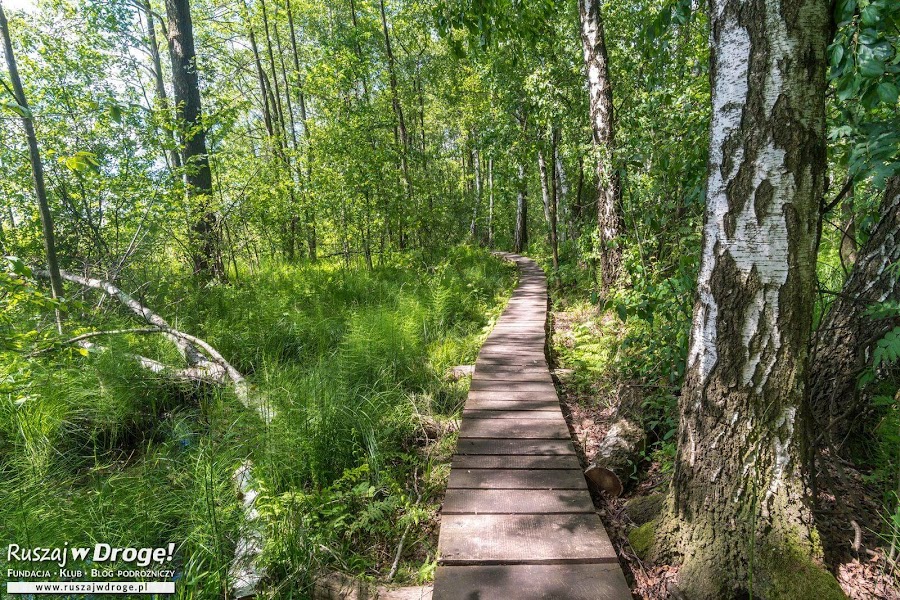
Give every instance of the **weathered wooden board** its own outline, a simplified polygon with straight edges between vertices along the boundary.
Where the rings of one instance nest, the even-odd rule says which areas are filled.
[[[569,431],[564,421],[540,419],[472,419],[462,419],[459,435],[460,438],[489,438],[530,439],[570,439]]]
[[[523,373],[501,372],[479,369],[473,376],[473,381],[492,381],[529,383],[534,382],[553,384],[553,380],[548,371],[541,373]]]
[[[473,379],[469,390],[482,391],[513,392],[516,391],[535,391],[555,394],[555,388],[552,382],[505,381],[488,380],[479,379]]]
[[[451,480],[455,469],[479,470],[484,469],[527,470],[540,470],[545,469],[560,470],[564,469],[577,471],[581,477],[581,466],[574,453],[554,456],[534,455],[453,455],[452,461]]]
[[[521,373],[526,374],[547,372],[548,368],[546,364],[535,366],[509,365],[485,363],[479,363],[475,372],[496,373]]]
[[[574,489],[542,490],[521,489],[517,490],[499,489],[468,489],[454,488],[446,491],[441,511],[443,515],[462,514],[534,514],[595,513],[590,495],[583,490]]]
[[[519,400],[499,400],[476,398],[469,397],[465,405],[465,410],[494,410],[541,411],[560,412],[559,403],[556,398],[544,394],[537,396],[537,399],[527,397]],[[520,392],[516,394],[495,394],[491,392],[486,392],[483,394],[505,398],[516,397],[521,394],[523,396],[529,392]]]
[[[587,490],[585,479],[580,470],[568,469],[537,469],[533,470],[519,469],[465,469],[454,464],[449,480],[448,488],[465,488],[511,490]]]
[[[618,562],[605,563],[550,565],[499,565],[481,566],[477,565],[441,566],[436,569],[433,600],[631,600],[631,594]]]
[[[516,420],[535,419],[545,421],[551,421],[565,425],[565,420],[562,415],[561,411],[505,410],[465,409],[463,412],[463,419],[518,419]]]
[[[576,563],[616,561],[616,554],[597,515],[592,513],[546,515],[536,514],[512,515],[443,515],[438,544],[439,564],[502,564],[511,562]]]
[[[559,407],[558,398],[555,390],[519,391],[508,391],[474,390],[469,393],[468,400],[477,402],[484,401],[547,401],[555,403],[555,406]]]
[[[570,439],[500,439],[478,438],[460,438],[457,447],[457,454],[518,455],[563,455],[574,454],[574,448]]]

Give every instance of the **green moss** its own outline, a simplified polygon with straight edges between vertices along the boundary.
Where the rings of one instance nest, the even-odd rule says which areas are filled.
[[[630,531],[628,535],[629,542],[637,555],[642,559],[646,559],[655,541],[656,533],[656,521],[650,521]]]
[[[774,553],[767,562],[767,574],[768,584],[763,592],[764,597],[770,600],[845,600],[847,597],[833,575],[823,567],[799,551],[789,551],[780,553]]]

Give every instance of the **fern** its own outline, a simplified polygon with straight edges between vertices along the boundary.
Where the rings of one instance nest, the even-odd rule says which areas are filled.
[[[900,326],[897,326],[886,334],[882,339],[878,341],[876,347],[873,352],[873,368],[877,369],[883,366],[888,366],[900,361]]]

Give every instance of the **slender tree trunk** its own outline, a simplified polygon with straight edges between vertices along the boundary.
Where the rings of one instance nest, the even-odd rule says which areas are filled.
[[[313,154],[312,142],[310,136],[307,110],[306,97],[302,83],[302,73],[300,67],[296,35],[293,18],[293,13],[290,0],[286,0],[286,6],[290,31],[292,51],[297,90],[297,98],[299,106],[301,123],[303,128],[303,136],[305,144],[305,163],[306,201],[307,207],[305,211],[308,250],[310,260],[315,262],[317,257],[316,222],[315,207],[311,205],[310,194]]]
[[[558,274],[559,268],[558,243],[558,198],[559,192],[557,184],[557,179],[555,175],[555,164],[557,156],[558,138],[558,130],[553,128],[551,135],[551,168],[548,174],[548,181],[550,189],[549,216],[549,238],[552,254],[552,258],[554,274]]]
[[[263,117],[266,131],[270,140],[276,139],[275,131],[274,100],[271,96],[267,77],[265,73],[259,51],[254,28],[248,10],[246,10],[246,5],[242,5],[245,20],[247,26],[248,34],[262,100]],[[279,152],[277,141],[276,143],[276,153]]]
[[[46,190],[42,160],[40,154],[33,120],[20,78],[14,53],[7,18],[0,4],[0,28],[8,72],[16,102],[23,114],[21,120],[25,132],[32,172],[33,182],[43,234],[44,249],[50,277],[51,293],[54,298],[60,299],[65,295],[56,252],[54,226]],[[57,325],[61,332],[61,314],[57,311]]]
[[[551,202],[547,167],[543,149],[538,149],[537,155],[541,188],[543,207],[543,211],[545,223],[549,225],[550,219],[550,204]]]
[[[745,0],[713,0],[711,6],[712,139],[710,148],[706,218],[685,385],[680,400],[680,427],[668,518],[663,519],[659,533],[682,558],[679,586],[686,597],[694,599],[753,597],[794,596],[783,587],[814,571],[839,590],[836,582],[816,565],[822,551],[807,502],[808,488],[803,462],[808,435],[803,412],[810,329],[815,292],[818,204],[824,190],[825,146],[825,55],[829,18],[828,0],[749,2]]]
[[[387,57],[392,106],[397,120],[397,125],[399,129],[401,170],[406,194],[407,205],[406,209],[412,209],[413,193],[408,164],[409,146],[409,141],[406,123],[400,100],[396,72],[396,68],[386,15],[384,0],[379,0],[381,17]],[[404,217],[405,210],[402,206],[399,211],[399,221],[400,225],[399,244],[401,250],[405,248]]]
[[[854,206],[854,193],[851,187],[851,190],[841,204],[841,230],[840,253],[841,263],[845,273],[855,264],[857,256],[856,221]]]
[[[200,95],[189,0],[165,0],[168,19],[168,41],[172,67],[177,119],[181,133],[185,170],[186,192],[194,219],[192,230],[194,238],[193,267],[195,275],[223,279],[225,275],[221,257],[217,217],[211,208],[212,180],[206,145],[206,133],[202,120]]]
[[[568,181],[562,161],[559,155],[558,141],[559,131],[556,129],[557,142],[554,146],[555,151],[554,162],[558,193],[557,196],[557,221],[561,218],[565,225],[565,234],[562,236],[564,240],[572,238],[573,225],[571,219],[571,212],[568,201],[569,193]],[[564,216],[559,217],[560,214]]]
[[[149,0],[144,0],[144,11],[147,22],[148,44],[152,61],[156,94],[160,112],[164,115],[165,122],[163,126],[171,140],[172,147],[167,152],[172,169],[180,170],[182,166],[180,154],[177,148],[177,140],[174,131],[168,126],[171,116],[169,104],[164,82],[163,73],[152,7]]]
[[[588,80],[590,113],[594,146],[598,155],[596,167],[597,175],[597,200],[600,253],[601,280],[603,289],[607,290],[617,284],[621,267],[621,250],[619,236],[623,233],[624,227],[621,210],[621,194],[619,176],[614,164],[615,144],[612,88],[609,76],[608,57],[599,0],[579,0],[579,11],[584,59]]]
[[[479,152],[476,148],[472,150],[471,158],[473,167],[475,191],[474,202],[473,215],[470,227],[470,235],[473,243],[479,243],[479,238],[478,219],[482,196],[481,173]]]
[[[285,121],[281,98],[280,88],[274,55],[267,11],[265,0],[260,0],[260,5],[263,22],[267,54],[271,76],[271,90],[273,97],[273,112],[278,126],[277,135],[281,148],[286,145],[285,139],[286,129]]]
[[[548,170],[547,163],[542,149],[538,149],[538,157],[545,221],[547,226],[548,236],[548,240],[551,250],[554,272],[558,272],[558,254],[556,222],[556,181],[553,173]],[[551,153],[555,154],[555,150]]]
[[[854,427],[864,409],[860,402],[857,387],[858,376],[868,363],[874,346],[885,334],[900,323],[900,318],[874,319],[865,312],[871,307],[890,300],[900,301],[900,284],[897,273],[889,267],[900,262],[900,177],[889,178],[880,208],[880,218],[869,238],[858,252],[856,262],[845,284],[824,318],[816,334],[813,347],[810,376],[811,388],[810,393],[811,409],[825,441],[840,444]]]
[[[494,211],[494,196],[493,173],[493,157],[488,157],[488,178],[489,196],[488,219],[488,247],[493,249],[494,245],[494,227],[493,223]]]
[[[524,163],[518,165],[518,187],[516,213],[514,236],[514,252],[519,253],[523,252],[528,246],[527,211],[527,182]]]

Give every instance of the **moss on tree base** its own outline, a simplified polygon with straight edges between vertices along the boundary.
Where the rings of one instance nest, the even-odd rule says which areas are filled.
[[[639,558],[644,559],[648,558],[656,540],[656,521],[650,521],[642,525],[631,530],[628,534],[628,539],[631,546]]]
[[[760,587],[760,594],[767,600],[845,600],[847,597],[834,576],[822,566],[812,560],[797,553],[774,554],[764,562],[766,585]]]

